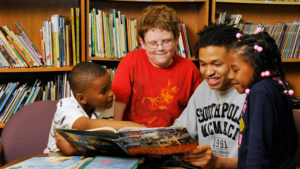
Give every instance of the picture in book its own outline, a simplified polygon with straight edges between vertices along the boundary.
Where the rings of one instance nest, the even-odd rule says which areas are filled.
[[[158,128],[131,128],[121,129],[116,132],[109,131],[106,127],[102,132],[100,128],[90,131],[83,131],[68,129],[61,129],[57,128],[56,131],[60,133],[65,139],[79,151],[85,155],[106,154],[110,155],[127,156],[152,155],[168,155],[181,154],[187,151],[193,150],[198,144],[197,140],[195,140],[190,136],[185,127],[162,127]]]

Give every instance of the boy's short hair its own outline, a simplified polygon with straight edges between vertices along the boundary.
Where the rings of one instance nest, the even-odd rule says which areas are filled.
[[[221,24],[210,24],[207,26],[205,26],[203,30],[198,33],[199,37],[199,38],[196,44],[196,57],[198,58],[200,48],[204,48],[210,46],[222,46],[226,47],[227,50],[229,50],[231,45],[236,41],[239,40],[235,37],[238,32],[242,32],[237,28],[236,29],[233,25]]]
[[[88,88],[91,82],[97,78],[103,76],[107,73],[106,69],[104,68],[100,65],[95,63],[89,62],[82,62],[78,64],[71,70],[71,71],[68,76],[70,87],[74,95],[75,95],[78,93],[85,93]]]
[[[144,40],[144,35],[150,30],[156,28],[163,30],[166,30],[173,33],[174,37],[174,38],[179,35],[180,29],[180,21],[178,18],[175,10],[165,5],[151,5],[144,9],[142,17],[138,19],[137,24],[137,35]]]

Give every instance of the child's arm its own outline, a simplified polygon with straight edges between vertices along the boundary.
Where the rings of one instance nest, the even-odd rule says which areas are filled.
[[[226,169],[236,169],[237,167],[237,159],[229,158],[216,155],[214,155],[209,145],[200,145],[202,146],[197,146],[197,148],[185,154],[183,158],[186,162],[188,162],[195,166],[201,167],[203,169],[221,169],[219,168]]]
[[[62,151],[64,155],[69,155],[67,156],[74,155],[79,155],[80,153],[67,141],[58,133],[54,130],[54,133],[57,147]]]
[[[145,128],[147,126],[140,124],[129,121],[119,121],[115,120],[99,119],[91,119],[87,117],[79,117],[74,123],[72,127],[74,129],[81,130],[85,130],[97,128],[102,127],[111,127],[116,129],[117,130],[124,127],[141,127]]]
[[[126,103],[121,101],[115,100],[114,107],[114,120],[121,120],[123,119],[123,115],[127,105]]]

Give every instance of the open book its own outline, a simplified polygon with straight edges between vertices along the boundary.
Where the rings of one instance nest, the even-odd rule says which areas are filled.
[[[83,154],[88,155],[97,155],[102,154],[124,156],[153,155],[168,155],[181,154],[184,152],[192,150],[198,145],[198,142],[192,138],[184,127],[172,127],[150,128],[134,128],[130,127],[123,128],[118,131],[113,130],[107,127],[102,128],[98,128],[91,131],[83,131],[68,129],[61,129],[57,128],[56,131],[62,135],[70,144]]]

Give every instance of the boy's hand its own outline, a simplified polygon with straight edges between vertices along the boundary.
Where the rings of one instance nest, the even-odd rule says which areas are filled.
[[[202,146],[197,146],[197,148],[189,152],[185,153],[184,157],[183,155],[183,160],[192,164],[192,165],[201,167],[203,169],[214,169],[216,168],[215,163],[215,157],[212,150],[211,149],[209,145],[200,145]]]
[[[80,153],[66,140],[58,133],[54,130],[54,133],[57,147],[63,152],[63,154],[70,156],[71,155],[79,155]]]

